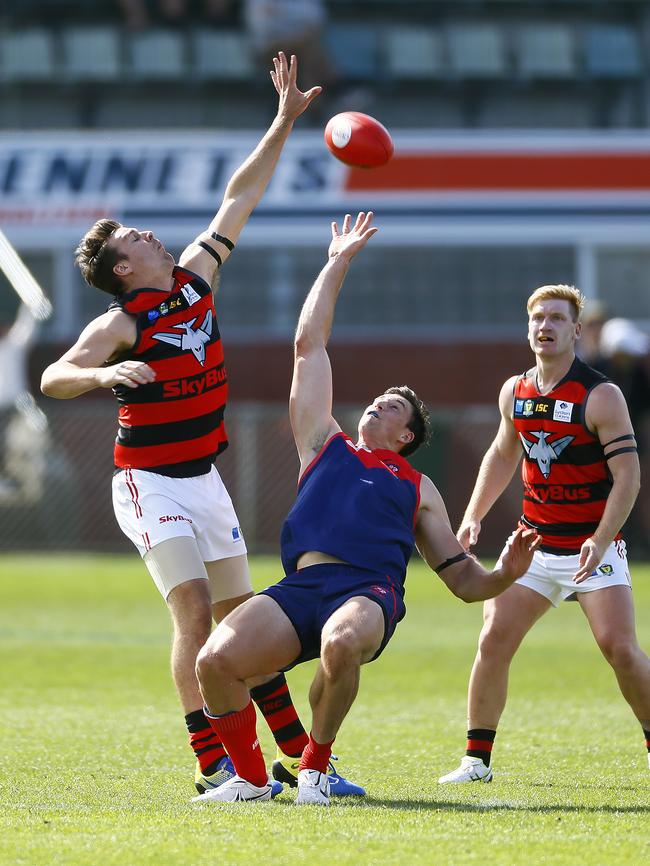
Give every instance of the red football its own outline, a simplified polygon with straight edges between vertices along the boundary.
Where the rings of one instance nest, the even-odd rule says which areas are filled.
[[[327,147],[336,158],[348,165],[363,168],[369,168],[381,166],[387,163],[393,155],[394,148],[391,136],[383,125],[371,116],[358,112],[348,111],[336,115],[330,119],[325,128],[324,136]]]

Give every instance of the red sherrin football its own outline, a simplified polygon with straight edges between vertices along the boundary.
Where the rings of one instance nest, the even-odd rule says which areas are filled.
[[[385,127],[374,118],[363,113],[348,111],[336,115],[330,119],[325,128],[324,136],[327,147],[336,158],[350,166],[365,168],[377,167],[386,164],[392,156],[394,149],[391,137]]]

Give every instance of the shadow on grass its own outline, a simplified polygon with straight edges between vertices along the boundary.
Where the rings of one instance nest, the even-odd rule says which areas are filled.
[[[592,806],[571,805],[564,803],[545,805],[540,805],[500,802],[470,803],[406,799],[402,800],[376,799],[365,797],[364,801],[349,805],[357,805],[366,808],[377,808],[394,809],[402,811],[430,811],[474,813],[489,812],[549,813],[621,814],[644,815],[650,814],[650,806],[623,806],[617,807],[612,805]],[[338,799],[337,803],[344,804]]]

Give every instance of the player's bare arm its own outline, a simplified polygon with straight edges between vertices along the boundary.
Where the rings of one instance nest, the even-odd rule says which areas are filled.
[[[620,530],[630,513],[638,494],[640,486],[640,470],[635,438],[626,402],[619,388],[612,383],[604,383],[597,386],[588,397],[585,415],[586,425],[598,438],[603,447],[606,460],[613,482],[602,517],[594,534],[583,543],[580,554],[580,566],[574,578],[576,582],[583,582],[599,564],[606,550]]]
[[[489,572],[471,555],[466,554],[452,530],[443,500],[434,484],[426,475],[421,478],[420,493],[421,497],[416,526],[416,543],[421,555],[430,568],[435,571],[454,595],[467,602],[479,601],[496,596],[524,574],[530,566],[533,555],[541,540],[535,531],[519,528],[510,539],[500,567]]]
[[[521,446],[512,419],[515,381],[517,377],[511,377],[502,386],[499,396],[500,424],[496,436],[483,458],[472,495],[457,534],[458,540],[464,549],[468,550],[477,543],[481,527],[481,522],[508,485],[521,459]]]
[[[340,231],[336,222],[332,222],[332,239],[328,251],[328,261],[316,279],[303,305],[297,328],[294,345],[294,368],[290,400],[290,415],[293,432],[303,471],[330,436],[341,430],[332,415],[332,374],[327,348],[337,299],[351,260],[366,244],[369,239],[377,230],[372,224],[373,213],[360,212],[353,226],[350,214],[345,217]]]
[[[110,311],[91,322],[84,330],[74,345],[62,357],[47,368],[42,375],[41,390],[45,395],[61,399],[70,399],[97,388],[109,388],[120,383],[133,388],[151,381],[155,378],[154,372],[147,364],[129,359],[110,365],[111,360],[132,347],[136,340],[136,328],[134,319],[120,311]]]
[[[259,202],[271,178],[294,123],[321,91],[321,86],[314,87],[303,93],[296,85],[298,64],[294,55],[289,64],[282,51],[275,59],[271,77],[279,98],[278,111],[269,129],[252,153],[236,171],[227,185],[222,205],[206,231],[197,237],[180,256],[179,264],[198,274],[211,284],[219,267],[229,255],[251,213]]]

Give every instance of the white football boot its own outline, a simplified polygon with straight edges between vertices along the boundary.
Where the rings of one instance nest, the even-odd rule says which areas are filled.
[[[485,765],[483,761],[479,758],[464,756],[461,760],[460,766],[455,770],[439,778],[438,781],[441,784],[454,783],[463,783],[480,781],[487,783],[491,782],[493,777],[492,768]]]
[[[329,806],[330,786],[329,780],[327,775],[311,768],[298,771],[298,793],[296,801],[297,804],[311,804]]]
[[[282,791],[282,784],[270,778],[265,786],[258,787],[238,775],[234,776],[219,786],[193,798],[191,802],[258,802],[270,800]]]

